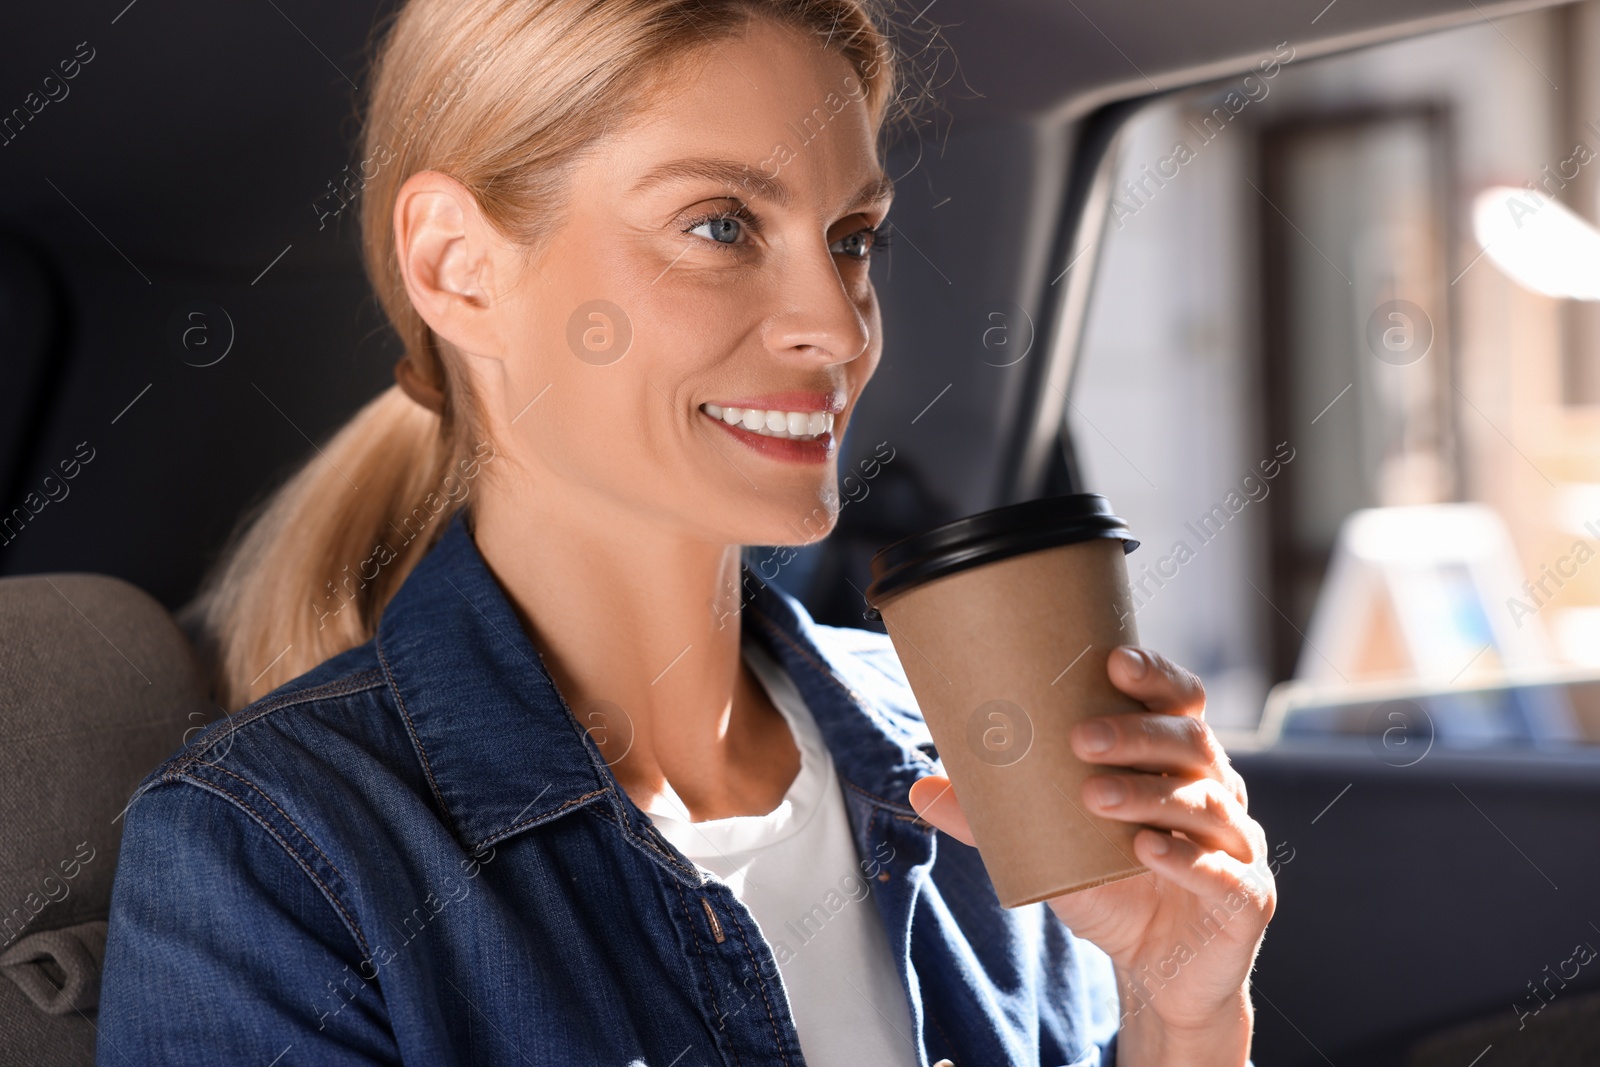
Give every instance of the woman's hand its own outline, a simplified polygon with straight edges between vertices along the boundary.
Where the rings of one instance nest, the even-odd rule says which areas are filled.
[[[1070,742],[1080,759],[1107,767],[1084,782],[1081,801],[1089,812],[1146,826],[1134,838],[1135,856],[1150,872],[1046,901],[1072,932],[1104,949],[1115,964],[1123,1007],[1118,1066],[1168,1063],[1241,1065],[1247,1061],[1253,1014],[1246,981],[1277,898],[1263,828],[1247,814],[1246,787],[1203,718],[1205,696],[1200,681],[1189,672],[1146,650],[1123,646],[1109,656],[1108,673],[1113,684],[1155,713],[1100,716],[1077,724]],[[974,844],[970,829],[946,777],[931,775],[914,784],[910,799],[924,819],[966,844]]]

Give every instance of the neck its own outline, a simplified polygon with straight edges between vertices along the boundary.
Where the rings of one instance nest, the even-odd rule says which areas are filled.
[[[778,804],[798,769],[798,754],[787,726],[741,661],[740,545],[713,543],[664,531],[659,521],[623,511],[600,497],[526,491],[508,494],[485,493],[476,500],[473,527],[477,547],[502,587],[560,691],[632,800],[648,808],[670,783],[695,820],[769,812]]]

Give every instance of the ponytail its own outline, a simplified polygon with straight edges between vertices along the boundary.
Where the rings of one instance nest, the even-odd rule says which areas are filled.
[[[457,470],[440,429],[440,418],[414,402],[395,385],[368,403],[237,530],[221,561],[185,614],[185,622],[198,631],[203,653],[211,668],[215,698],[226,711],[237,710],[337,653],[365,642],[374,632],[380,612],[468,496],[477,464]]]

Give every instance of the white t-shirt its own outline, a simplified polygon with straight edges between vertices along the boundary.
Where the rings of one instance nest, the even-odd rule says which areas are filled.
[[[801,754],[801,769],[778,807],[766,815],[689,822],[687,808],[670,787],[646,810],[663,836],[705,871],[725,882],[750,911],[774,952],[806,1060],[810,1067],[913,1066],[918,1062],[907,996],[898,975],[882,920],[853,842],[844,801],[831,756],[808,708],[790,677],[767,651],[747,639],[743,645],[745,658],[788,723]]]

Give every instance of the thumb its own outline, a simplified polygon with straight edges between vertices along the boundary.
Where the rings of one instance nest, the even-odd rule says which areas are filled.
[[[966,818],[949,779],[940,775],[928,775],[916,781],[909,790],[909,798],[912,805],[923,819],[965,844],[975,847],[975,841]]]

